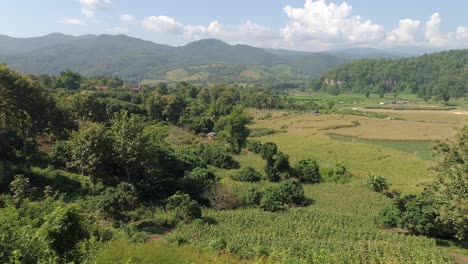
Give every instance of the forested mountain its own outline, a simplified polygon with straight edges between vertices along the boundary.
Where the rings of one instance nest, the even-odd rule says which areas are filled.
[[[459,98],[465,96],[468,91],[468,50],[455,50],[443,52],[428,54],[419,57],[396,59],[366,59],[355,61],[348,64],[339,66],[324,73],[321,77],[320,82],[316,87],[337,94],[343,92],[370,93],[376,92],[382,94],[400,92],[416,93],[425,98],[435,96],[442,100],[446,101],[452,97]]]
[[[88,35],[76,37],[55,33],[42,37],[18,39],[5,36],[0,36],[0,61],[19,71],[27,73],[40,73],[57,74],[67,68],[85,75],[98,75],[113,76],[117,75],[127,80],[140,81],[147,79],[146,83],[165,81],[199,81],[204,82],[211,81],[282,80],[297,80],[319,75],[334,66],[348,62],[348,59],[325,53],[291,52],[275,52],[245,45],[230,45],[219,40],[211,39],[196,41],[180,47],[167,46],[122,35]]]

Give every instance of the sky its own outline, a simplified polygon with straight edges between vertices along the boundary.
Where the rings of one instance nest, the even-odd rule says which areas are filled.
[[[16,37],[27,37],[40,36],[55,32],[73,35],[98,34],[124,34],[162,44],[181,45],[200,39],[216,38],[232,44],[245,44],[267,48],[281,48],[310,51],[363,47],[376,48],[421,47],[443,49],[468,48],[468,0],[391,0],[384,1],[368,0],[190,0],[23,0],[0,0],[0,34]]]

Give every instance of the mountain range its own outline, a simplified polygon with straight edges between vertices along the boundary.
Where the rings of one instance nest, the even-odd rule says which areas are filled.
[[[215,82],[270,81],[282,81],[299,80],[318,76],[330,68],[361,58],[394,58],[408,56],[400,53],[368,49],[335,51],[327,52],[308,52],[273,49],[265,49],[244,45],[231,45],[216,39],[206,39],[193,42],[177,47],[159,44],[123,35],[94,35],[72,36],[56,33],[40,37],[26,38],[16,38],[0,35],[0,63],[5,63],[14,69],[25,73],[40,74],[57,74],[66,69],[70,69],[85,75],[96,75],[113,76],[117,75],[126,80],[148,84],[160,82],[182,81]]]

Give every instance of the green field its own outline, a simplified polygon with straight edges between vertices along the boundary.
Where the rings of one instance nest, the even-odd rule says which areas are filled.
[[[347,136],[333,135],[329,136],[334,140],[357,143],[358,144],[362,143],[363,144],[370,144],[382,146],[400,151],[406,152],[414,155],[424,160],[432,160],[434,159],[432,151],[432,147],[434,143],[430,141],[399,141],[377,140],[365,140],[357,138]]]

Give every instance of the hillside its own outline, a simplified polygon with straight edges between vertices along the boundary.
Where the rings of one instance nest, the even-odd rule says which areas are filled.
[[[454,50],[450,51],[428,54],[419,57],[395,59],[365,59],[352,62],[348,64],[339,66],[324,73],[321,77],[321,88],[332,93],[336,94],[344,92],[367,93],[416,93],[425,98],[429,98],[435,96],[444,101],[448,101],[451,98],[459,98],[464,96],[468,91],[468,50]]]
[[[75,37],[56,33],[42,37],[18,39],[5,36],[0,36],[0,61],[21,72],[38,74],[43,73],[56,74],[67,68],[77,71],[85,75],[100,75],[111,76],[118,75],[127,80],[140,81],[146,78],[148,83],[164,80],[167,73],[174,70],[185,71],[190,75],[184,77],[190,80],[209,81],[239,81],[258,80],[258,78],[249,78],[250,75],[242,74],[245,70],[254,71],[253,76],[263,76],[262,80],[281,80],[302,79],[319,75],[330,68],[349,61],[348,59],[325,53],[293,52],[275,52],[245,45],[230,45],[219,40],[211,39],[196,41],[180,47],[167,46],[122,35],[90,35]]]

